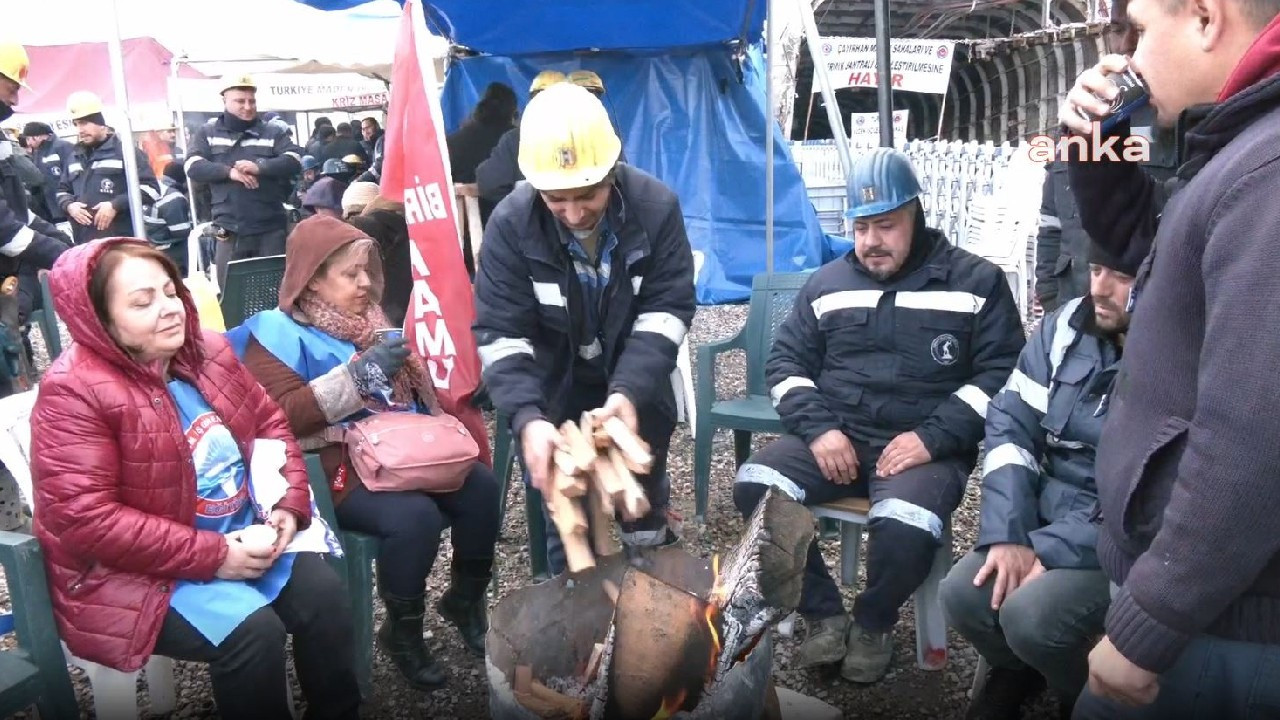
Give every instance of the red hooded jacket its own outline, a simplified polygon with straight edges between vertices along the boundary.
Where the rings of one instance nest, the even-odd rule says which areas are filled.
[[[152,653],[177,579],[211,580],[228,552],[222,534],[195,529],[196,485],[193,460],[174,403],[161,376],[131,359],[114,343],[94,312],[88,290],[93,269],[105,250],[128,239],[116,238],[79,246],[61,255],[49,278],[56,307],[74,342],[52,365],[41,382],[32,417],[32,465],[35,494],[34,531],[43,551],[59,634],[76,656],[127,672],[141,668]],[[192,297],[183,287],[180,292],[186,311],[186,341],[170,363],[169,373],[194,385],[231,432],[248,463],[255,438],[283,439],[288,447],[285,475],[290,487],[277,507],[297,514],[301,531],[310,521],[310,493],[301,452],[280,409],[236,357],[227,341],[217,333],[202,333]]]

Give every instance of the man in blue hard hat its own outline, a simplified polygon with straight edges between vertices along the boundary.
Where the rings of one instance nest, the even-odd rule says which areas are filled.
[[[735,505],[748,517],[771,486],[809,507],[851,497],[870,498],[866,587],[854,603],[852,622],[815,541],[810,547],[798,611],[806,621],[807,638],[797,651],[796,665],[810,667],[842,662],[841,675],[852,682],[874,683],[886,674],[893,654],[892,633],[900,608],[929,575],[951,515],[963,497],[966,480],[975,465],[989,401],[1010,376],[1025,340],[1020,315],[1003,272],[992,263],[949,244],[941,233],[925,226],[918,180],[905,154],[883,147],[859,157],[848,178],[848,217],[854,221],[854,250],[816,271],[797,295],[791,315],[780,325],[765,373],[785,434],[752,456],[739,470],[734,489]]]

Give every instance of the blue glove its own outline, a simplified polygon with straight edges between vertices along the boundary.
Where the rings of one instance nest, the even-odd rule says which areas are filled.
[[[389,385],[391,379],[402,369],[410,354],[406,340],[402,337],[389,337],[383,339],[380,343],[364,351],[351,360],[348,365],[350,371],[356,382],[358,387],[366,388],[378,385]]]

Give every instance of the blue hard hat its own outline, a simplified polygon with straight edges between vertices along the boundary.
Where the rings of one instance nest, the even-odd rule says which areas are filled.
[[[921,193],[920,185],[910,161],[905,154],[892,148],[881,147],[859,157],[850,172],[847,183],[847,210],[844,217],[851,219],[867,217],[887,213],[917,198]]]
[[[342,175],[350,173],[351,169],[348,164],[340,160],[331,158],[325,161],[322,167],[321,176],[331,176]]]
[[[304,155],[301,160],[301,167],[304,172],[311,170],[321,165],[320,161],[316,158],[310,155]]]

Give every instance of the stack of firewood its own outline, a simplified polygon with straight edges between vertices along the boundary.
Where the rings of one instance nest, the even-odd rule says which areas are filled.
[[[627,520],[639,519],[650,510],[649,500],[634,476],[649,474],[653,459],[648,445],[616,417],[602,419],[591,413],[584,413],[579,424],[567,420],[561,427],[561,441],[554,455],[552,480],[542,492],[565,549],[568,567],[572,573],[595,567],[595,557],[618,552],[611,533],[613,519],[617,513]]]

